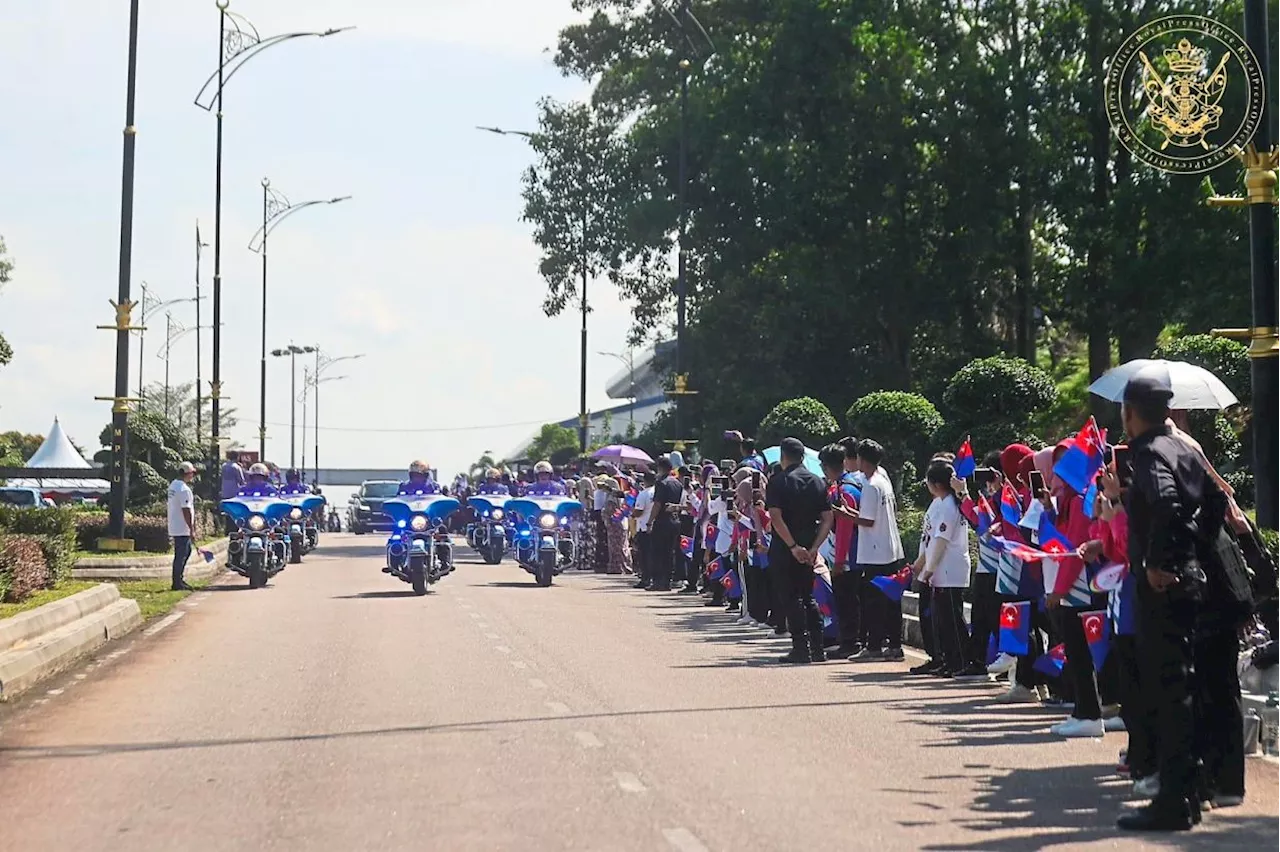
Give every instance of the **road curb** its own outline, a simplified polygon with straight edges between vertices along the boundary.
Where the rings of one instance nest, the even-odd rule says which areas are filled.
[[[73,567],[71,574],[74,579],[85,580],[120,581],[156,579],[171,579],[173,556],[165,554],[158,554],[129,558],[88,557],[78,560]],[[222,537],[204,548],[214,554],[214,562],[206,562],[194,549],[188,561],[184,577],[188,580],[206,580],[218,574],[225,566],[228,540]]]
[[[82,658],[107,642],[128,634],[142,624],[141,611],[136,601],[120,597],[118,587],[108,584],[103,584],[15,616],[0,623],[0,701],[7,701],[28,690],[36,684],[70,667]]]

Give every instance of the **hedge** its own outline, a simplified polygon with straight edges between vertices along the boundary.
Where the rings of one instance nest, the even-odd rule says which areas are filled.
[[[818,448],[834,438],[840,429],[839,423],[825,404],[810,397],[802,397],[781,402],[763,418],[757,431],[756,441],[762,448],[778,444],[785,437],[795,437],[811,448]]]
[[[886,467],[897,469],[909,461],[915,464],[923,464],[931,453],[933,436],[944,424],[943,418],[931,402],[919,394],[897,391],[879,391],[865,395],[853,403],[846,413],[850,429],[857,437],[873,439],[884,446],[889,456]]]
[[[1024,428],[1036,413],[1053,404],[1057,397],[1057,387],[1048,373],[1022,359],[1003,356],[994,356],[974,361],[959,370],[949,381],[943,397],[944,406],[950,420],[976,424],[1002,423]]]
[[[50,573],[39,541],[35,537],[10,534],[0,540],[0,585],[3,589],[5,602],[15,603],[23,601],[34,592],[50,585]]]
[[[166,553],[170,550],[171,542],[168,532],[167,518],[147,515],[127,515],[125,523],[125,538],[133,538],[136,550],[145,552]],[[76,517],[78,549],[83,550],[96,550],[98,539],[108,537],[108,513],[82,513]]]
[[[71,508],[27,508],[5,507],[0,513],[0,531],[29,537],[40,545],[47,568],[50,583],[55,583],[69,576],[75,560],[74,553],[77,547],[77,536],[75,520],[79,513]]]
[[[1238,398],[1243,405],[1251,405],[1251,370],[1246,346],[1236,341],[1207,334],[1197,334],[1173,338],[1158,346],[1152,356],[1157,359],[1184,361],[1204,368],[1215,374]]]

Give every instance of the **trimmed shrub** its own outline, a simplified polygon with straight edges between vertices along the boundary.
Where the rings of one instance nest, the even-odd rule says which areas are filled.
[[[1235,491],[1235,500],[1242,509],[1250,509],[1256,507],[1256,495],[1254,478],[1250,470],[1242,468],[1232,472],[1223,474],[1223,477]]]
[[[850,430],[860,438],[871,438],[884,446],[889,456],[887,468],[902,469],[907,461],[918,466],[927,461],[932,449],[931,442],[934,434],[945,425],[943,419],[932,402],[917,394],[899,391],[878,391],[864,396],[853,403],[845,414]]]
[[[950,380],[944,395],[945,408],[960,418],[981,422],[999,421],[1024,427],[1036,413],[1056,401],[1057,390],[1051,376],[1045,371],[1019,358],[994,356],[974,361],[959,370]]]
[[[794,437],[802,441],[806,446],[816,449],[827,443],[839,430],[840,426],[826,405],[810,397],[802,397],[781,402],[765,416],[759,425],[756,438],[758,446],[762,448],[778,444],[783,438]]]
[[[1243,405],[1251,404],[1251,372],[1246,346],[1240,342],[1207,334],[1196,334],[1171,339],[1157,347],[1152,358],[1187,362],[1204,368],[1215,374],[1238,398]]]
[[[49,585],[49,571],[39,541],[33,537],[22,535],[7,535],[0,543],[0,576],[4,577],[0,584],[5,586],[5,602],[15,603],[22,602],[34,592]]]
[[[168,533],[167,518],[147,515],[128,515],[125,521],[125,537],[134,539],[136,550],[147,552],[164,553],[169,551],[171,543]],[[97,539],[106,537],[108,529],[108,513],[82,513],[76,519],[78,548],[82,550],[96,550]]]
[[[897,510],[900,536],[903,547],[905,561],[909,563],[914,561],[918,556],[924,518],[924,511],[904,503],[899,503]]]

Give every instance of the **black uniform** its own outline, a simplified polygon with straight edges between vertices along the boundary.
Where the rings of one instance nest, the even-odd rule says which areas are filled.
[[[769,556],[769,571],[779,577],[785,597],[785,610],[792,641],[792,656],[797,660],[808,658],[817,661],[825,659],[822,617],[813,598],[813,566],[799,562],[793,557],[787,544],[775,529],[770,545]],[[780,474],[771,477],[766,488],[766,508],[779,510],[796,545],[809,549],[817,546],[816,538],[822,515],[831,511],[825,482],[800,464]]]
[[[650,527],[649,542],[650,574],[653,590],[663,591],[671,588],[672,573],[677,555],[679,536],[679,522],[675,514],[669,510],[673,507],[678,507],[683,497],[683,487],[680,481],[671,474],[656,483],[653,501],[655,506]],[[661,513],[657,509],[657,504],[663,504]]]

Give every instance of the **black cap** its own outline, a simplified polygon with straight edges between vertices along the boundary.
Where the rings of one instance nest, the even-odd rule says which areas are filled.
[[[787,437],[782,440],[780,444],[780,449],[782,453],[790,457],[797,458],[803,458],[805,454],[805,446],[800,440],[793,437]]]
[[[1130,403],[1168,403],[1174,396],[1168,371],[1163,365],[1154,364],[1142,368],[1126,383],[1123,394],[1123,401]]]

